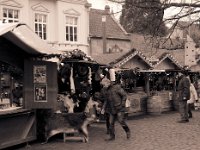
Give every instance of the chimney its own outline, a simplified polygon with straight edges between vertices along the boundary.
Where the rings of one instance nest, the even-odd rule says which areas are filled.
[[[105,7],[105,12],[106,14],[110,14],[110,7],[111,6],[107,5]]]

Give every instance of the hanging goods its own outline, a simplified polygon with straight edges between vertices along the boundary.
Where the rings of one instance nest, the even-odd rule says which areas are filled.
[[[70,79],[70,87],[71,93],[75,93],[75,87],[73,75],[73,67],[71,68]]]
[[[91,67],[88,67],[89,71],[88,76],[88,83],[91,84],[92,84],[92,74]]]
[[[115,81],[116,79],[115,74],[115,70],[111,68],[110,70],[109,68],[110,79],[111,81]]]

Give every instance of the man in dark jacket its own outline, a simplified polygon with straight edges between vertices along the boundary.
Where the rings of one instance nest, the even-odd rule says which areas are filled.
[[[102,109],[101,114],[103,114],[106,122],[106,131],[107,129],[106,133],[109,134],[110,125],[109,118],[109,109],[107,105],[106,107],[107,93],[107,88],[109,87],[105,87],[104,84],[100,92],[100,97],[99,95],[100,99],[99,97],[100,100],[103,105],[102,104]]]
[[[110,138],[105,140],[109,141],[114,140],[115,140],[115,122],[117,118],[118,120],[118,121],[126,133],[127,139],[131,138],[130,137],[130,130],[124,119],[125,109],[125,104],[127,97],[126,93],[120,85],[114,83],[107,79],[107,81],[103,83],[101,83],[108,87],[106,93],[106,97],[104,105],[106,109],[106,110],[109,114],[109,123],[110,125],[109,130]]]
[[[187,104],[187,100],[191,99],[190,98],[190,82],[189,78],[187,78],[185,74],[187,72],[182,72],[184,73],[179,72],[178,75],[180,79],[179,82],[178,86],[179,102],[179,111],[181,116],[181,120],[177,122],[182,123],[190,122],[189,121],[188,117]]]

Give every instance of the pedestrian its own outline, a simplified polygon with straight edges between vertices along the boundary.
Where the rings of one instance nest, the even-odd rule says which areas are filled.
[[[194,109],[194,104],[197,100],[198,101],[197,91],[196,90],[192,82],[190,84],[190,98],[187,102],[188,106],[188,118],[192,118],[193,117],[192,112],[193,107]]]
[[[102,115],[103,113],[106,123],[106,133],[109,134],[110,127],[109,114],[110,116],[109,111],[109,106],[105,104],[107,104],[106,100],[107,102],[107,95],[108,97],[107,92],[108,88],[110,84],[107,78],[108,77],[104,77],[101,82],[102,88],[100,92],[100,99],[103,104],[101,112]]]
[[[179,72],[178,75],[179,79],[178,88],[179,100],[179,111],[181,119],[177,122],[180,123],[184,123],[189,122],[188,115],[187,104],[187,100],[191,99],[190,98],[190,80],[186,76],[188,72],[186,70],[182,72]]]
[[[198,100],[197,101],[196,100],[194,104],[195,110],[199,110],[200,108],[200,80],[197,80],[196,82],[196,86],[195,86],[197,93]]]
[[[125,105],[127,97],[126,93],[120,85],[113,82],[108,79],[104,79],[102,83],[103,84],[107,87],[106,96],[105,102],[104,105],[107,109],[109,116],[109,133],[110,137],[105,141],[110,141],[115,140],[115,123],[117,119],[118,121],[124,130],[126,134],[127,139],[129,139],[131,135],[130,129],[129,128],[125,121],[124,117],[125,111]]]

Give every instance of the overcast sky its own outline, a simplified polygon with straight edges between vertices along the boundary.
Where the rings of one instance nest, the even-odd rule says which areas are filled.
[[[121,7],[120,8],[122,7],[118,5],[110,2],[107,0],[88,0],[88,2],[92,4],[92,8],[104,9],[105,7],[105,5],[109,5],[109,6],[114,8],[115,10],[117,7]]]
[[[107,0],[88,0],[88,2],[92,4],[92,8],[100,9],[104,9],[105,7],[105,5],[109,5],[110,6],[110,10],[114,12],[114,13],[119,12],[120,12],[122,7],[121,6],[120,4],[113,3]],[[177,8],[173,7],[165,11],[164,17],[167,18],[172,15],[177,14],[180,10],[180,8]],[[198,0],[171,0],[171,2],[187,2],[189,3],[197,1]],[[119,18],[120,14],[121,13],[118,13],[115,15],[117,19]]]
[[[101,9],[103,10],[107,4],[108,5],[110,6],[110,10],[114,12],[115,14],[116,12],[120,12],[122,7],[121,6],[121,5],[114,3],[110,2],[107,0],[88,0],[88,2],[92,4],[92,8]],[[118,13],[118,15],[116,13],[116,16],[118,16],[121,14]]]

